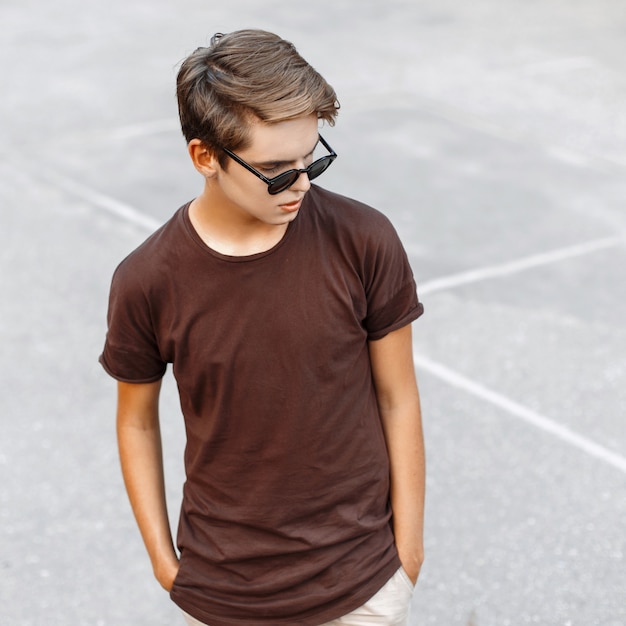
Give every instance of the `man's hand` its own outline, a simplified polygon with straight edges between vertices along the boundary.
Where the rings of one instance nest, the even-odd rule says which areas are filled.
[[[166,561],[155,565],[154,570],[154,575],[161,586],[169,593],[172,588],[180,567],[179,561],[173,556]]]

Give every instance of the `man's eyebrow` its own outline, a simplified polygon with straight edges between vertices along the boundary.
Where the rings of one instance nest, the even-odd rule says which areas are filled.
[[[252,165],[259,168],[271,169],[278,168],[284,166],[288,166],[295,162],[296,159],[292,160],[271,160],[263,162],[256,162]],[[319,137],[312,149],[302,158],[306,158],[305,159],[313,154],[319,142]]]

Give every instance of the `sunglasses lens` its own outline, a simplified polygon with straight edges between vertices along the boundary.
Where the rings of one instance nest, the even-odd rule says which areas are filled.
[[[329,167],[333,160],[330,156],[326,156],[314,162],[310,167],[308,172],[308,176],[309,180],[313,180],[319,176]]]
[[[293,170],[284,173],[275,178],[268,186],[268,190],[271,195],[277,194],[287,189],[294,184],[299,176],[298,172]]]

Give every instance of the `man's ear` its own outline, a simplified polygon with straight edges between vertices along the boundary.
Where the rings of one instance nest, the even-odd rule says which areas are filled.
[[[204,144],[201,140],[196,138],[191,140],[188,145],[188,151],[195,168],[204,178],[213,178],[217,173],[219,166],[217,155]]]

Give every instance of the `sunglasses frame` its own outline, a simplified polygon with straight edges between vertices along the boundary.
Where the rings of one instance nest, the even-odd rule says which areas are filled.
[[[323,173],[332,163],[336,159],[337,155],[327,142],[318,134],[319,141],[331,153],[318,159],[310,164],[307,168],[301,169],[291,169],[284,172],[273,178],[268,178],[234,153],[226,148],[221,148],[228,156],[267,184],[269,195],[275,195],[286,190],[294,184],[302,173],[306,173],[311,181]],[[292,182],[286,186],[276,190],[272,190],[271,186],[288,174],[295,176]],[[321,162],[325,162],[329,162],[320,173],[311,178],[310,174],[312,169]]]

